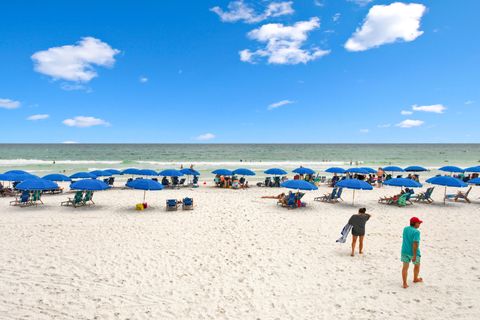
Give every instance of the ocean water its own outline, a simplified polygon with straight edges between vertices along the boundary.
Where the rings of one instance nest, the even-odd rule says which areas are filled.
[[[288,170],[301,165],[320,170],[333,166],[349,167],[359,165],[364,166],[379,167],[392,164],[401,166],[418,165],[434,168],[448,164],[462,166],[471,166],[480,164],[480,144],[0,144],[0,173],[12,169],[22,169],[36,173],[88,171],[98,169],[115,168],[119,169],[131,167],[156,169],[175,168],[193,165],[202,172],[208,172],[215,168],[232,168],[245,167],[260,171],[270,167],[282,167]]]

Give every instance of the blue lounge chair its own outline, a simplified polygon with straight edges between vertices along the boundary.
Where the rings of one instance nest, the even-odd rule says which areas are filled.
[[[337,194],[338,188],[336,187],[334,188],[333,188],[331,193],[324,194],[323,196],[314,198],[314,201],[328,202],[331,199],[335,198],[336,194]]]
[[[194,199],[190,198],[187,197],[183,199],[182,204],[182,209],[185,210],[193,210],[193,200]]]
[[[13,206],[17,206],[24,207],[29,206],[31,205],[30,198],[30,192],[28,191],[23,191],[19,198],[17,198],[13,201],[10,202],[10,205]]]
[[[178,210],[179,202],[175,199],[170,199],[166,200],[166,210],[169,211],[176,211]]]

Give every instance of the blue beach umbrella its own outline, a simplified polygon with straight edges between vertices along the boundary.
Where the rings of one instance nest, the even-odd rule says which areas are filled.
[[[95,179],[97,176],[91,173],[87,172],[78,172],[70,176],[71,179]]]
[[[109,172],[112,175],[120,175],[121,173],[121,171],[116,169],[107,169],[103,171]]]
[[[156,171],[149,169],[141,169],[139,172],[140,175],[147,176],[158,176],[158,173]]]
[[[304,174],[311,175],[315,174],[315,171],[309,168],[301,167],[294,169],[292,172],[299,174]]]
[[[4,174],[31,174],[23,170],[11,170],[9,171],[4,172]]]
[[[469,186],[464,182],[456,178],[455,178],[448,176],[436,176],[426,180],[427,183],[443,186],[445,187],[444,196],[444,205],[446,202],[446,191],[447,187],[452,187],[461,188]]]
[[[372,168],[368,167],[364,167],[360,168],[363,169],[369,174],[374,174],[378,172]]]
[[[349,168],[344,171],[347,173],[352,173],[361,174],[363,175],[368,174],[368,171],[364,168]]]
[[[184,175],[181,171],[174,169],[167,169],[158,173],[159,176],[177,177],[183,176]]]
[[[233,172],[227,169],[217,169],[211,172],[216,175],[231,176],[233,175]]]
[[[416,181],[412,179],[404,178],[394,178],[384,182],[384,185],[400,187],[415,188],[422,187],[422,184],[421,184]]]
[[[77,181],[71,184],[70,189],[74,190],[99,191],[108,189],[109,187],[106,183],[100,180],[94,179],[85,179]]]
[[[183,168],[185,169],[181,169],[180,172],[181,172],[185,175],[190,176],[199,176],[200,174],[200,172],[196,170],[189,168]]]
[[[54,182],[49,180],[37,178],[32,178],[34,179],[28,179],[18,184],[16,187],[19,190],[25,191],[42,190],[52,190],[57,189],[60,187]]]
[[[301,190],[315,190],[319,189],[313,184],[304,180],[288,180],[280,184],[280,186],[285,188]]]
[[[270,175],[286,175],[287,173],[286,171],[280,168],[272,168],[265,170],[264,173]]]
[[[387,166],[382,168],[384,171],[391,172],[405,172],[405,170],[400,167],[396,166]]]
[[[144,193],[143,202],[145,202],[146,196],[146,191],[156,191],[164,189],[163,185],[156,181],[149,179],[137,179],[129,182],[127,182],[126,186],[130,188],[140,190],[144,190]]]
[[[355,195],[355,191],[358,190],[372,190],[373,188],[370,184],[364,181],[356,179],[345,179],[336,183],[336,187],[346,188],[349,189],[353,189],[352,206],[354,203]]]
[[[96,170],[89,172],[97,177],[101,177],[112,176],[112,174],[110,172],[102,170]]]
[[[429,170],[421,166],[409,166],[404,169],[407,172],[422,172],[427,171]]]
[[[61,174],[50,174],[45,176],[41,179],[43,179],[51,181],[71,181],[71,178],[65,175]]]
[[[257,175],[252,170],[244,168],[239,168],[235,170],[234,169],[233,174],[237,175],[246,176],[252,176]]]
[[[465,172],[467,172],[480,173],[480,166],[472,166],[474,167],[469,167],[464,169]]]
[[[330,173],[343,174],[347,171],[345,169],[338,167],[331,167],[327,169],[326,168],[325,172]]]
[[[136,175],[140,175],[140,171],[142,170],[135,168],[127,168],[129,169],[124,169],[121,173],[121,174]]]
[[[455,166],[444,166],[438,169],[438,170],[446,172],[455,173],[461,173],[465,171],[459,167]]]
[[[470,180],[466,183],[470,184],[474,184],[476,185],[480,184],[480,178],[475,178]]]
[[[39,178],[38,176],[30,174],[19,174],[12,173],[8,174],[0,174],[0,181],[4,181],[19,182],[34,178]]]

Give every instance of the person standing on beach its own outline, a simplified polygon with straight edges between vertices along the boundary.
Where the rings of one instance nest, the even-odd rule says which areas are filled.
[[[354,254],[357,240],[359,237],[359,254],[363,254],[363,243],[365,232],[365,226],[371,215],[366,213],[366,208],[360,208],[358,214],[352,215],[348,222],[352,227],[352,248],[351,255],[353,258]]]
[[[421,257],[419,246],[420,240],[420,233],[419,229],[420,225],[423,221],[416,217],[412,217],[410,220],[410,226],[405,227],[403,231],[403,238],[401,254],[401,260],[403,264],[402,273],[403,284],[403,288],[408,288],[407,279],[410,262],[412,262],[414,266],[414,276],[413,283],[423,282],[423,279],[419,277]]]

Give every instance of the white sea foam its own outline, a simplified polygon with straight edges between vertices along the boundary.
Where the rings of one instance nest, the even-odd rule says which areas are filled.
[[[17,166],[40,165],[49,165],[53,164],[53,160],[29,159],[0,159],[0,166]],[[120,164],[123,162],[118,160],[107,161],[85,160],[55,160],[55,164],[67,164],[65,165],[74,164]]]

